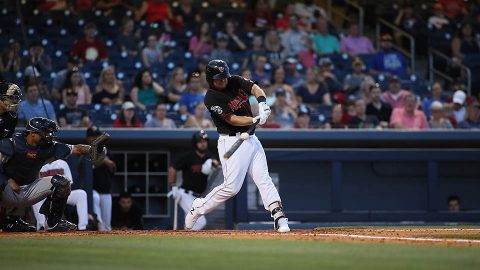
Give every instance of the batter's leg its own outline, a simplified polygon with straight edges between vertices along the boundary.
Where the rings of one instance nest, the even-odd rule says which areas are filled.
[[[181,207],[185,213],[188,213],[193,203],[193,201],[197,198],[191,194],[187,193],[185,193],[183,189],[179,189],[179,196],[180,198],[179,203]],[[206,226],[207,222],[205,216],[200,216],[197,220],[195,224],[192,228],[192,230],[200,230],[204,228]]]

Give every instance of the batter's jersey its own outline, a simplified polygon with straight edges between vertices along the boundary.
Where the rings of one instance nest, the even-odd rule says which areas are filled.
[[[7,138],[11,138],[15,130],[16,124],[17,126],[18,119],[16,116],[16,114],[12,115],[11,113],[7,112],[6,112],[2,115],[0,115],[0,139]]]
[[[72,146],[58,142],[49,143],[41,146],[35,147],[28,145],[26,141],[26,135],[23,133],[15,133],[12,138],[2,139],[0,142],[0,153],[4,156],[9,157],[8,161],[2,165],[2,172],[6,177],[14,179],[19,186],[30,184],[37,179],[41,168],[45,164],[50,160],[67,159],[72,151]]]
[[[250,126],[233,126],[224,121],[227,117],[233,114],[239,116],[253,116],[249,101],[249,96],[252,95],[251,90],[254,82],[237,75],[234,75],[228,78],[228,82],[226,88],[222,90],[217,90],[209,89],[206,94],[204,102],[206,107],[210,112],[212,118],[217,128],[218,133],[223,134],[228,134],[247,131]]]
[[[173,166],[177,171],[182,170],[183,182],[181,187],[186,190],[189,190],[199,194],[205,192],[207,185],[208,176],[201,172],[202,166],[204,162],[212,157],[208,152],[201,158],[195,151],[191,151],[176,161]]]

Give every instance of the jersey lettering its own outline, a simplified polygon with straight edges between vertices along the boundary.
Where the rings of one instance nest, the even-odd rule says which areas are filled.
[[[248,96],[242,91],[240,90],[238,93],[238,94],[233,100],[228,103],[228,106],[230,110],[235,111],[239,109],[242,105],[244,103],[248,100]]]
[[[59,168],[57,169],[53,169],[42,172],[41,170],[40,174],[40,177],[44,177],[53,176],[58,174],[59,175],[65,175],[64,169],[63,168]]]
[[[36,159],[38,155],[38,152],[36,151],[26,151],[26,157],[30,159]]]

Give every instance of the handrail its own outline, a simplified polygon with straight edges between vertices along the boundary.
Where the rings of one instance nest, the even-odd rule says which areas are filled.
[[[451,82],[455,79],[451,77],[451,76],[447,74],[435,69],[434,66],[434,56],[436,56],[443,59],[443,60],[447,61],[448,65],[453,63],[453,61],[450,57],[439,51],[431,48],[430,47],[428,52],[429,60],[429,79],[432,83],[434,79],[435,74]],[[456,63],[454,64],[461,68],[460,69],[466,73],[467,81],[467,87],[466,92],[467,90],[468,95],[471,95],[471,82],[472,78],[471,69],[465,65],[461,63]]]
[[[376,45],[377,49],[379,48],[381,32],[381,24],[399,33],[410,41],[410,52],[395,44],[393,44],[393,47],[405,55],[410,59],[412,73],[415,73],[415,41],[414,37],[405,31],[401,29],[397,26],[383,19],[379,18],[377,19],[376,28]]]
[[[348,0],[345,2],[348,6],[349,5],[358,10],[358,18],[359,34],[363,36],[364,30],[364,8],[350,0]],[[332,2],[332,0],[328,0],[327,7],[327,13],[331,22],[333,23],[333,19],[332,15],[338,16],[341,20],[346,20],[350,22],[351,20],[352,19],[346,16],[342,13],[333,9]]]

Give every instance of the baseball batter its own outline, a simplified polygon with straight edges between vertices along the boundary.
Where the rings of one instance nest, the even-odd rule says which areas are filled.
[[[265,92],[253,82],[236,75],[230,76],[228,64],[221,60],[211,60],[206,67],[206,79],[210,87],[205,96],[205,105],[210,112],[219,133],[218,146],[218,152],[220,157],[240,138],[240,134],[247,131],[252,124],[259,120],[261,125],[265,123],[270,114],[270,109],[266,102]],[[228,159],[220,158],[222,168],[225,179],[224,183],[216,187],[203,198],[198,198],[193,201],[191,209],[187,214],[185,220],[185,229],[191,230],[199,218],[215,209],[219,205],[239,192],[247,174],[251,176],[260,192],[265,209],[269,211],[274,221],[274,228],[279,232],[289,232],[288,220],[283,210],[280,197],[269,175],[265,153],[259,140],[252,131],[250,135],[232,156]],[[250,95],[254,95],[259,103],[259,116],[253,117],[248,99]]]

